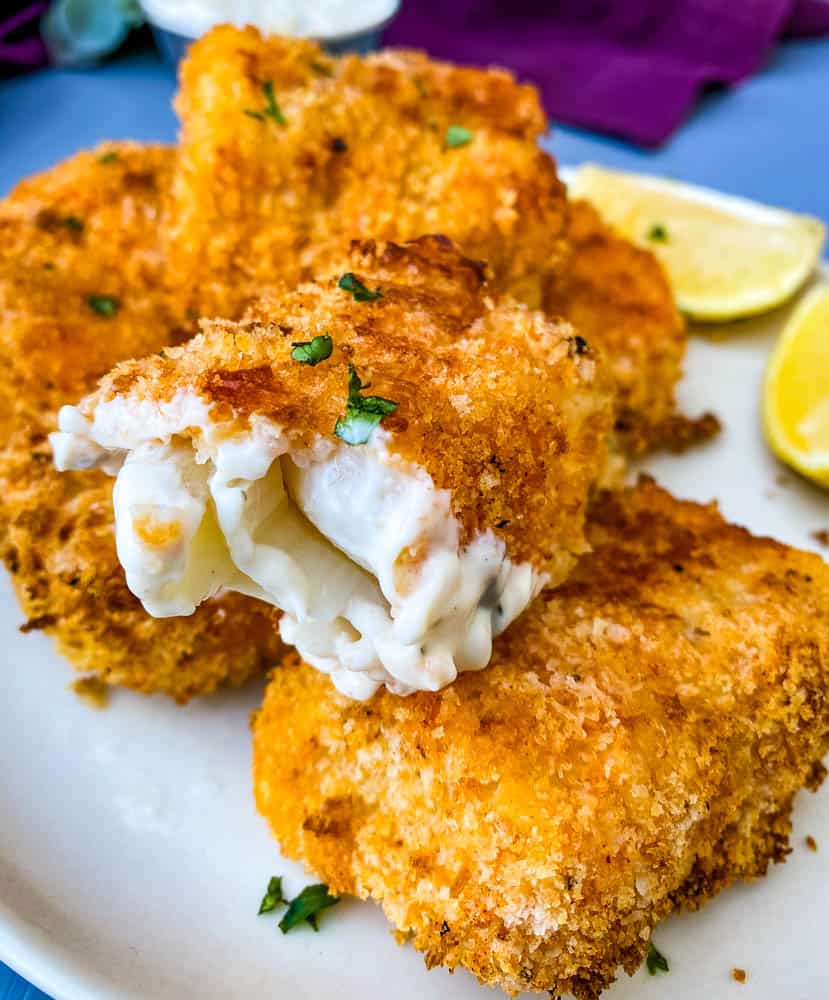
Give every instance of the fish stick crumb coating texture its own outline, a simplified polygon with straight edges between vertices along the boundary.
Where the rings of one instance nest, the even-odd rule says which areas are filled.
[[[225,683],[238,684],[274,662],[280,650],[267,606],[234,595],[211,602],[191,618],[161,621],[150,618],[127,588],[115,551],[111,501],[112,480],[97,471],[61,474],[54,469],[47,439],[60,404],[73,402],[118,361],[186,338],[192,332],[175,326],[161,289],[163,265],[158,239],[161,196],[169,181],[174,152],[167,148],[115,142],[79,155],[18,185],[0,205],[0,329],[2,333],[0,376],[0,417],[5,440],[0,455],[0,525],[3,555],[28,620],[24,630],[47,629],[74,667],[144,692],[162,691],[181,701]],[[111,316],[95,310],[90,304],[91,295],[111,303]]]
[[[543,305],[552,315],[562,315],[574,325],[580,334],[604,353],[616,381],[619,398],[616,421],[616,436],[626,453],[636,455],[660,446],[679,451],[716,433],[720,424],[711,413],[692,420],[675,412],[674,389],[681,376],[687,341],[686,326],[676,307],[668,280],[656,256],[614,233],[589,203],[577,200],[569,204],[567,263],[551,276]]]
[[[382,423],[392,452],[426,470],[438,488],[451,491],[451,509],[461,523],[463,541],[489,528],[505,539],[511,560],[531,563],[558,584],[585,548],[583,528],[588,493],[604,469],[612,417],[612,391],[594,352],[580,349],[568,324],[550,322],[543,314],[490,294],[479,263],[465,259],[447,239],[426,236],[407,245],[358,243],[351,249],[350,268],[369,289],[382,291],[377,301],[358,301],[332,277],[258,302],[244,322],[202,321],[202,334],[183,346],[151,358],[119,365],[80,406],[90,416],[97,405],[119,396],[130,405],[173,399],[179,393],[195,394],[210,406],[213,421],[244,430],[251,415],[271,420],[282,429],[294,450],[313,448],[321,437],[332,440],[335,423],[345,410],[350,365],[375,394],[400,404]],[[333,354],[314,368],[291,359],[292,345],[322,334],[333,338]]]
[[[562,588],[544,593],[515,626],[498,639],[490,666],[435,694],[419,693],[402,700],[382,693],[364,705],[351,704],[312,668],[288,662],[274,672],[254,726],[255,797],[287,856],[303,860],[333,891],[378,899],[400,936],[409,936],[431,965],[466,966],[486,984],[594,998],[612,981],[620,964],[630,973],[644,960],[653,923],[677,905],[695,907],[734,879],[758,876],[786,853],[792,797],[802,785],[816,787],[828,741],[829,574],[822,560],[725,524],[715,509],[675,500],[648,481],[624,495],[603,494],[593,507],[589,535],[595,548]]]
[[[280,278],[291,285],[337,268],[350,238],[409,240],[427,234],[443,234],[457,241],[469,256],[487,260],[499,287],[538,307],[544,278],[562,255],[566,199],[552,159],[535,144],[548,125],[534,87],[518,85],[506,71],[463,68],[432,61],[419,52],[391,51],[332,60],[313,42],[222,26],[195,43],[181,68],[180,91],[175,104],[182,122],[179,153],[165,232],[171,273],[184,300],[204,314],[236,319],[242,304],[263,285]],[[447,145],[448,126],[461,125],[472,136],[466,145]],[[271,86],[275,105],[269,106],[264,86]]]

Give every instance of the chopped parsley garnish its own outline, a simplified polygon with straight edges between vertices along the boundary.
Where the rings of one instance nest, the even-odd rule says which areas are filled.
[[[280,904],[286,904],[282,891],[282,878],[275,876],[270,878],[266,892],[263,897],[258,911],[258,915],[266,914],[272,911]]]
[[[646,965],[649,975],[654,976],[660,972],[669,972],[669,965],[667,960],[652,942],[649,942],[648,951],[646,959]]]
[[[286,125],[287,121],[279,107],[275,97],[272,82],[268,80],[264,82],[263,87],[266,103],[264,113],[266,117],[270,117],[280,125]]]
[[[299,363],[314,366],[330,357],[333,349],[333,342],[330,335],[319,335],[314,337],[308,342],[297,342],[292,345],[291,358]]]
[[[345,140],[341,137],[334,137],[331,142],[331,151],[337,154],[341,154],[348,151],[348,146]]]
[[[102,164],[109,164],[117,161],[118,157],[118,153],[115,151],[109,151],[104,153],[98,157],[98,162]]]
[[[444,139],[445,146],[449,148],[456,148],[464,146],[470,143],[473,138],[473,133],[468,129],[460,125],[454,124],[447,127]]]
[[[82,220],[76,216],[72,215],[64,216],[61,221],[63,226],[73,232],[81,232],[84,228],[84,224]]]
[[[249,116],[262,121],[269,118],[283,126],[287,125],[287,120],[281,110],[276,100],[272,81],[268,80],[262,84],[263,93],[265,100],[265,107],[260,111],[245,109],[244,113]]]
[[[279,927],[282,932],[286,933],[301,923],[307,921],[315,931],[318,931],[317,917],[320,912],[336,904],[340,898],[330,894],[326,885],[318,884],[305,887],[288,905],[288,909],[279,923]]]
[[[395,412],[400,404],[377,396],[361,396],[361,390],[368,387],[362,383],[354,366],[349,364],[349,373],[348,396],[345,415],[337,419],[333,433],[348,445],[360,445],[366,443],[377,425],[387,416]]]
[[[664,225],[655,222],[650,228],[647,233],[647,239],[648,239],[654,242],[668,242],[668,232]]]
[[[100,315],[107,317],[113,317],[121,305],[119,299],[113,296],[101,295],[91,295],[87,298],[87,302],[91,309]]]
[[[339,288],[352,293],[355,301],[360,302],[367,302],[374,301],[382,297],[383,293],[380,289],[370,290],[366,286],[355,274],[349,272],[341,276],[338,282]]]

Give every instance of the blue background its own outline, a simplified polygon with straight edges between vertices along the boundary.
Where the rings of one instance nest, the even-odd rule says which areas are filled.
[[[829,40],[786,43],[778,49],[763,72],[732,91],[719,91],[704,97],[691,119],[669,143],[655,153],[638,150],[622,142],[571,129],[555,129],[551,148],[561,163],[573,164],[590,159],[613,166],[661,173],[819,216],[829,223]],[[6,193],[16,181],[106,137],[173,142],[177,124],[170,105],[175,85],[173,71],[150,53],[140,53],[91,71],[46,71],[0,83],[0,194]],[[0,963],[0,1000],[42,1000],[45,996]]]

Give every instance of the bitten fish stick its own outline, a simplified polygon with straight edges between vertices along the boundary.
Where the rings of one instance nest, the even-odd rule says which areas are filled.
[[[605,468],[613,405],[612,386],[597,355],[563,322],[555,323],[487,286],[481,265],[464,257],[446,238],[424,237],[407,245],[356,243],[344,274],[263,299],[242,322],[206,321],[198,338],[163,355],[120,365],[77,407],[64,407],[52,443],[59,468],[101,467],[118,476],[113,493],[118,551],[130,587],[153,616],[187,615],[222,588],[261,598],[283,611],[281,635],[347,693],[365,699],[383,684],[398,693],[444,687],[462,671],[482,669],[490,658],[492,637],[507,628],[542,587],[560,585],[586,547],[583,529],[587,498]]]
[[[678,501],[647,481],[627,494],[601,496],[592,506],[587,533],[594,548],[562,587],[542,594],[516,625],[496,641],[490,666],[441,691],[396,699],[383,692],[364,705],[345,700],[320,674],[290,657],[273,675],[254,725],[254,782],[257,802],[287,856],[303,861],[332,891],[377,899],[395,928],[425,954],[427,965],[466,966],[483,982],[516,993],[530,990],[591,1000],[613,981],[619,966],[632,973],[644,960],[654,924],[676,906],[695,907],[736,879],[757,877],[786,854],[793,796],[802,786],[816,787],[829,741],[829,572],[821,559],[726,524],[714,508]]]

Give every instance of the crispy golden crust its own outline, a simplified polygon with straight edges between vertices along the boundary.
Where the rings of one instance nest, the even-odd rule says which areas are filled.
[[[443,692],[399,698],[383,693],[359,706],[338,695],[325,677],[306,666],[288,663],[274,672],[254,729],[254,777],[257,802],[288,855],[302,860],[336,891],[379,899],[393,925],[425,953],[427,964],[464,965],[487,984],[594,998],[612,981],[620,964],[631,972],[642,961],[653,924],[676,905],[696,905],[735,879],[756,876],[785,854],[792,796],[802,785],[814,786],[829,731],[829,574],[822,560],[725,524],[714,508],[677,501],[647,481],[626,494],[600,496],[593,509],[588,534],[595,548],[563,587],[546,593],[497,642],[489,668],[464,675]]]
[[[443,234],[459,242],[468,255],[488,261],[499,287],[538,307],[544,278],[561,256],[566,203],[553,161],[534,142],[547,126],[535,89],[519,85],[505,71],[464,68],[431,61],[418,52],[395,51],[331,60],[313,43],[224,26],[213,30],[192,47],[182,69],[176,108],[182,120],[181,143],[165,233],[171,272],[183,301],[205,314],[237,318],[245,301],[277,278],[292,284],[340,268],[350,238],[410,240],[425,234]],[[443,139],[450,124],[462,125],[474,134],[468,145],[450,148]],[[264,114],[266,81],[270,81],[284,124]]]
[[[680,450],[717,432],[720,424],[710,413],[694,421],[675,414],[674,389],[679,379],[687,340],[685,325],[676,308],[668,281],[656,257],[612,232],[589,203],[575,200],[570,206],[567,264],[552,275],[543,304],[551,314],[565,316],[590,343],[594,343],[607,359],[618,387],[617,438],[626,452],[636,455],[656,446]]]
[[[481,277],[481,266],[466,259],[444,238],[426,237],[407,245],[364,243],[353,247],[350,266],[369,289],[382,289],[380,300],[359,303],[332,278],[260,302],[244,322],[207,321],[199,337],[166,354],[120,365],[80,407],[90,415],[96,405],[115,396],[134,401],[171,399],[178,391],[198,394],[212,407],[215,421],[267,417],[282,427],[295,449],[313,446],[320,436],[333,440],[334,424],[345,408],[350,363],[373,393],[400,404],[383,422],[392,451],[426,469],[439,489],[451,490],[453,510],[469,538],[488,527],[506,538],[512,560],[528,561],[560,583],[584,547],[583,524],[588,492],[604,468],[613,396],[593,353],[579,350],[568,325],[549,322],[542,314],[493,296]],[[291,359],[291,345],[322,334],[333,337],[332,358],[312,368]]]
[[[173,160],[172,149],[120,143],[84,153],[19,185],[0,206],[0,328],[2,332],[0,375],[0,422],[5,446],[0,454],[0,520],[4,556],[28,620],[25,630],[47,629],[78,670],[95,672],[108,681],[146,692],[162,691],[182,701],[228,682],[236,685],[274,661],[280,650],[266,606],[235,596],[211,602],[191,618],[161,621],[150,618],[127,589],[115,552],[111,507],[111,480],[97,472],[59,474],[54,470],[45,434],[53,429],[55,409],[86,391],[118,360],[184,339],[191,332],[174,325],[161,288],[162,259],[157,242],[161,191],[167,187]],[[90,295],[117,297],[120,306],[111,318],[95,312],[87,302]]]

